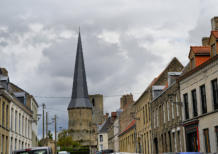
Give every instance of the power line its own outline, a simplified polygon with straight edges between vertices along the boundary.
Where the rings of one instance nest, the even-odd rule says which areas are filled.
[[[63,99],[69,99],[72,97],[66,96],[34,96],[35,98],[39,98],[52,99],[60,99],[58,98]],[[126,94],[116,94],[112,95],[103,95],[103,97],[119,97],[124,95]],[[130,93],[135,95],[142,94],[138,92],[137,92],[135,93]]]

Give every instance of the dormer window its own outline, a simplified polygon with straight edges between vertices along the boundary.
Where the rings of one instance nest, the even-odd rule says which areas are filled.
[[[26,105],[25,97],[23,96],[19,97],[17,97],[18,100],[25,105]]]
[[[26,105],[26,101],[25,92],[14,92],[14,94],[19,101],[23,104]]]
[[[162,90],[166,87],[165,86],[159,85],[154,85],[156,86],[152,86],[152,99],[154,99],[158,97],[159,95],[160,97],[160,94],[164,91]]]

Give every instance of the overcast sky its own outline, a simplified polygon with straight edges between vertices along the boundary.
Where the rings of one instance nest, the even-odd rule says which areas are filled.
[[[133,93],[135,101],[155,76],[156,76],[162,71],[173,57],[177,57],[184,65],[188,62],[188,56],[190,45],[201,45],[201,38],[209,35],[211,27],[210,23],[210,19],[214,16],[218,15],[218,1],[209,0],[205,1],[201,0],[138,0],[81,0],[77,1],[71,0],[21,0],[17,1],[7,0],[1,0],[0,5],[0,67],[6,67],[9,73],[10,81],[16,84],[36,97],[39,105],[39,114],[42,109],[41,104],[45,102],[50,117],[57,113],[58,119],[58,127],[67,128],[67,107],[72,88],[74,67],[78,32],[79,25],[81,30],[84,55],[88,86],[89,94],[102,94],[108,97],[104,97],[104,111],[109,112],[114,111],[119,108],[121,94]],[[39,132],[41,129],[41,120],[39,126]]]

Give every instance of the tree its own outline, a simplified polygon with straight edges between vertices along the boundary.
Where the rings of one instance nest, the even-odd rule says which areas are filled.
[[[58,135],[58,143],[57,141],[58,146],[63,147],[80,147],[80,146],[79,142],[73,141],[72,137],[69,135],[69,131],[67,130],[62,130]]]
[[[49,129],[48,134],[48,138],[52,140],[53,140],[53,135]]]

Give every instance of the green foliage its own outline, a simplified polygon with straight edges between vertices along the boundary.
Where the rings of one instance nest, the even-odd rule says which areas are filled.
[[[71,153],[72,154],[89,154],[89,147],[79,147],[79,149],[71,147],[63,147],[59,150],[62,151],[67,151]]]
[[[72,136],[70,134],[74,131],[70,130],[63,130],[58,134],[58,138],[57,145],[60,146],[60,151],[67,151],[71,153],[72,154],[89,154],[89,147],[87,146],[81,146],[79,142],[73,141]]]
[[[53,135],[49,129],[48,134],[48,138],[51,140],[53,140]]]
[[[42,139],[38,141],[38,146],[43,146],[44,144],[44,143],[43,139]]]
[[[58,146],[63,147],[68,147],[77,148],[77,150],[80,146],[79,142],[73,141],[71,135],[70,137],[69,132],[68,130],[64,130],[58,134],[58,143],[57,141]]]

